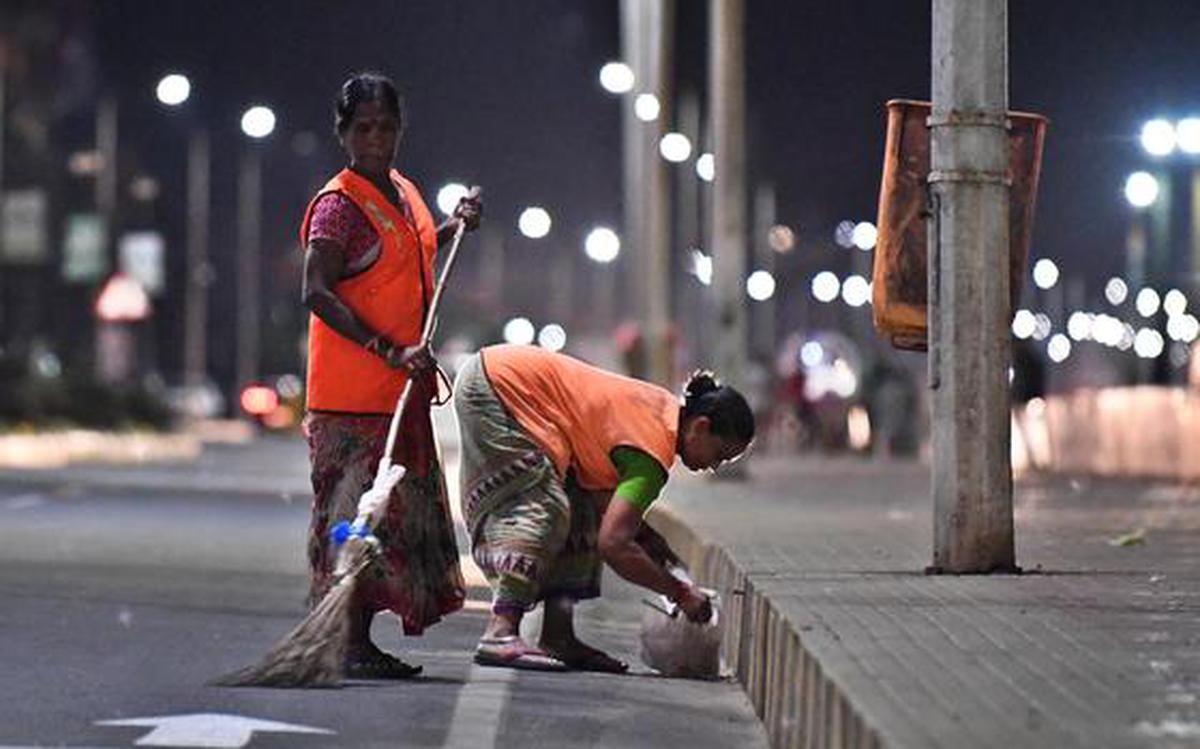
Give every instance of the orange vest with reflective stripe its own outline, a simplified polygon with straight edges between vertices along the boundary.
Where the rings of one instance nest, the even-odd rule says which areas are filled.
[[[367,179],[346,168],[330,180],[307,207],[300,234],[302,247],[307,247],[310,220],[318,198],[330,192],[338,192],[353,202],[367,218],[382,242],[379,257],[367,270],[338,282],[332,290],[368,328],[384,336],[397,345],[412,345],[419,340],[424,315],[434,289],[433,267],[437,244],[435,224],[415,185],[393,170],[390,179],[401,188],[415,221],[411,222]],[[309,410],[378,414],[392,414],[407,377],[402,371],[389,368],[382,358],[335,332],[314,314],[310,316],[308,344],[307,401]]]
[[[661,387],[596,368],[568,356],[532,346],[500,345],[482,348],[481,355],[486,376],[504,406],[554,463],[560,477],[573,469],[580,487],[596,490],[608,490],[616,488],[619,477],[610,456],[614,447],[634,447],[650,455],[668,472],[675,460],[680,404],[678,397]]]

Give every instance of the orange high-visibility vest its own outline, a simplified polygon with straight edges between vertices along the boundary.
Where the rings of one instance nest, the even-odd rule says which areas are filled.
[[[496,345],[480,350],[486,376],[504,406],[552,461],[561,477],[573,468],[580,487],[595,490],[614,490],[619,477],[610,456],[613,449],[623,446],[639,449],[652,457],[668,472],[676,457],[676,442],[681,404],[677,396],[659,386],[602,370],[570,357],[532,346]]]
[[[416,186],[393,169],[389,178],[402,189],[414,220],[413,224],[367,179],[346,168],[330,180],[307,207],[300,234],[302,247],[307,247],[309,227],[314,206],[322,195],[336,191],[351,200],[367,218],[381,240],[380,256],[366,271],[338,282],[332,290],[368,328],[381,334],[396,345],[412,345],[419,341],[423,318],[434,289],[433,267],[437,246],[435,223]],[[406,373],[388,367],[382,358],[337,333],[312,313],[310,317],[308,344],[307,405],[310,410],[373,414],[391,414],[406,381]]]

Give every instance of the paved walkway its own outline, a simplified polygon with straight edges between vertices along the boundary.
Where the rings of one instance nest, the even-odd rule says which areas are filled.
[[[668,504],[682,524],[661,522],[684,546],[704,577],[726,589],[727,653],[778,746],[996,747],[1199,746],[1200,730],[1200,488],[1106,480],[1037,478],[1018,485],[1016,501],[1017,561],[1028,573],[1020,576],[927,576],[921,573],[931,557],[932,518],[927,466],[783,458],[756,458],[748,481],[715,481],[698,477],[676,477],[668,489]],[[1128,534],[1141,542],[1118,546],[1113,541]]]

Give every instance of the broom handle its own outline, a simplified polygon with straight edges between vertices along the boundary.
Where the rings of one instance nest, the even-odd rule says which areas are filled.
[[[422,331],[419,346],[428,346],[436,328],[438,306],[458,252],[460,244],[465,232],[465,221],[460,221],[453,236],[452,242],[434,291]],[[386,445],[381,462],[386,461],[389,465],[398,434],[400,420],[412,387],[412,376],[406,382],[398,401],[391,420]],[[468,195],[473,197],[479,195],[479,187],[473,187]]]

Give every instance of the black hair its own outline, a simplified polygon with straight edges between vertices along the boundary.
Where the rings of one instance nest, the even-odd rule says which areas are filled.
[[[360,104],[377,101],[382,102],[389,112],[394,115],[403,127],[404,118],[401,98],[393,82],[382,74],[371,72],[362,72],[351,76],[343,85],[335,103],[335,130],[339,138],[345,134],[357,108]]]
[[[684,387],[684,404],[682,410],[682,420],[704,415],[710,419],[712,432],[724,439],[733,440],[740,444],[749,444],[755,436],[755,418],[745,398],[733,387],[720,384],[712,372],[705,370],[695,370]]]

